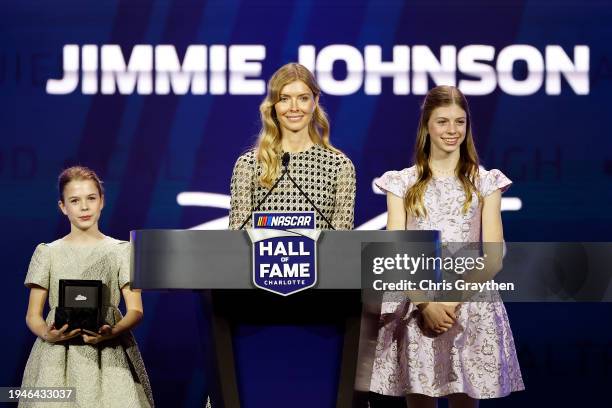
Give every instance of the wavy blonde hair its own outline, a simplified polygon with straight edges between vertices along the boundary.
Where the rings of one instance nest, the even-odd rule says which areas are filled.
[[[432,171],[429,164],[431,145],[428,129],[428,123],[432,113],[436,108],[449,106],[455,104],[466,112],[466,136],[460,147],[460,157],[455,172],[465,192],[465,201],[462,208],[463,214],[467,212],[472,202],[473,193],[477,194],[480,204],[483,198],[476,187],[479,168],[479,161],[472,134],[471,117],[467,100],[460,90],[453,86],[436,86],[428,92],[422,105],[414,153],[414,159],[417,171],[417,181],[407,192],[405,198],[405,207],[408,214],[417,217],[426,215],[426,210],[423,199],[428,183],[432,177]]]
[[[260,105],[260,116],[262,125],[255,148],[256,156],[262,168],[262,173],[259,179],[260,185],[270,189],[280,172],[281,139],[282,135],[280,126],[274,106],[280,99],[280,92],[284,86],[297,80],[304,82],[312,92],[315,99],[320,96],[321,91],[312,73],[303,65],[296,63],[288,63],[277,70],[270,79],[267,86],[268,90],[266,97]],[[329,141],[330,125],[326,113],[320,105],[316,103],[312,118],[308,126],[309,134],[312,142],[332,151],[340,153]]]

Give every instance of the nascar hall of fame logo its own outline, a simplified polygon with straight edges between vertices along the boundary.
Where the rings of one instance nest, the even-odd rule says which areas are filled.
[[[320,232],[315,229],[315,212],[254,212],[253,217],[253,229],[247,230],[253,245],[253,282],[256,287],[285,296],[313,287],[317,281],[316,258],[316,242]]]

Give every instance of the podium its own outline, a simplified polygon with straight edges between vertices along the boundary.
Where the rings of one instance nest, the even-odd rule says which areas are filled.
[[[170,230],[137,230],[131,232],[132,252],[131,282],[133,287],[145,290],[210,290],[214,339],[217,364],[219,390],[224,407],[239,408],[241,404],[237,382],[231,330],[232,324],[248,322],[262,325],[271,324],[322,324],[339,321],[345,328],[336,402],[336,408],[366,406],[366,396],[355,391],[355,376],[358,362],[361,310],[361,255],[362,243],[375,242],[439,242],[439,233],[435,231],[322,231],[317,243],[317,262],[318,278],[316,287],[285,297],[256,289],[252,282],[252,245],[246,231]]]

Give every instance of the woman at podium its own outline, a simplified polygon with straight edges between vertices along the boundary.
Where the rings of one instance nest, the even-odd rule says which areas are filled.
[[[231,180],[231,204],[228,228],[235,230],[252,227],[252,215],[254,211],[275,212],[315,212],[314,228],[322,230],[349,230],[354,227],[355,169],[350,159],[330,143],[330,124],[320,103],[321,91],[312,73],[299,63],[289,63],[276,71],[268,82],[267,94],[260,106],[261,128],[256,145],[238,158],[235,164]],[[327,406],[337,397],[312,390],[320,390],[321,384],[320,378],[334,378],[339,370],[338,350],[330,344],[330,339],[341,339],[346,298],[336,291],[303,291],[285,297],[263,291],[242,291],[236,294],[226,292],[213,294],[214,309],[232,321],[236,335],[234,345],[239,352],[236,361],[236,385],[228,385],[234,374],[222,375],[225,389],[240,390],[240,399],[248,406],[289,406],[297,396],[308,399],[310,406]],[[231,392],[224,392],[225,406],[239,406],[238,398]],[[247,350],[266,348],[265,362]],[[296,350],[320,350],[316,357],[307,352],[301,353]],[[221,363],[233,360],[225,355],[220,358]],[[287,357],[291,355],[291,367],[287,367]]]
[[[268,82],[268,92],[260,106],[261,128],[256,146],[239,157],[234,166],[231,182],[231,206],[229,220],[229,229],[239,229],[252,226],[251,213],[255,211],[316,211],[316,229],[348,230],[353,229],[355,189],[355,169],[350,159],[330,143],[330,125],[324,110],[319,103],[321,92],[312,73],[302,65],[290,62],[277,70]],[[296,183],[287,176],[277,183],[283,171],[288,171]]]

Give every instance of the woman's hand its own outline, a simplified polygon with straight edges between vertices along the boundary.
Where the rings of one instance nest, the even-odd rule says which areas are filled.
[[[93,332],[88,330],[83,330],[82,338],[84,342],[88,344],[95,345],[105,341],[116,337],[118,335],[113,333],[113,328],[109,325],[104,325],[99,329],[98,333]]]
[[[81,331],[80,329],[75,329],[69,332],[70,333],[65,333],[68,328],[68,324],[64,324],[64,326],[58,330],[54,325],[47,326],[41,337],[44,340],[51,343],[54,343],[67,340],[75,337],[79,335]]]
[[[427,302],[417,305],[420,311],[422,316],[423,325],[425,330],[437,334],[441,334],[449,330],[453,326],[456,321],[455,308],[454,306],[435,302]]]

